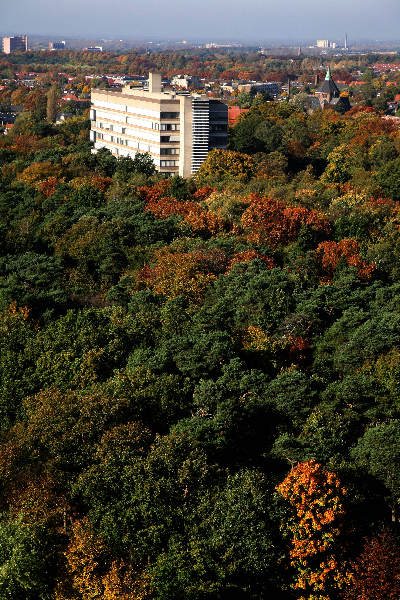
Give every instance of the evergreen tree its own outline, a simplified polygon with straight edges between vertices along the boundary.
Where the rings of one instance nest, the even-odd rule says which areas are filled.
[[[56,86],[52,86],[48,92],[47,96],[46,117],[48,121],[53,123],[56,121],[57,113],[57,98],[58,94]]]

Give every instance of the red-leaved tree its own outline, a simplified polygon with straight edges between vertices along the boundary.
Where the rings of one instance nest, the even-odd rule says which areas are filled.
[[[345,594],[345,600],[398,600],[400,597],[400,547],[390,532],[386,530],[373,537],[366,539],[362,553],[353,564],[354,579]]]

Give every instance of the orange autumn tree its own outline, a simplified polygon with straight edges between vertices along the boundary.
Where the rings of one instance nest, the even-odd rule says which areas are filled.
[[[257,244],[268,243],[271,247],[275,247],[281,244],[286,244],[295,240],[303,224],[316,231],[327,233],[329,230],[329,225],[327,221],[314,210],[299,206],[293,207],[288,207],[280,201],[270,197],[270,198],[261,197],[259,194],[254,193],[243,199],[243,203],[248,205],[243,214],[241,220],[241,224],[246,234],[247,239],[252,242]]]
[[[214,235],[224,230],[225,224],[223,218],[211,211],[203,210],[195,203],[191,203],[193,207],[184,218],[185,223],[191,227],[194,232],[205,232]]]
[[[38,136],[31,135],[28,133],[23,133],[19,135],[12,136],[12,141],[11,148],[18,153],[23,155],[34,152],[37,152],[44,149],[49,145],[48,138],[41,138]]]
[[[154,193],[148,193],[147,197],[148,199],[145,207],[145,211],[150,212],[157,218],[164,219],[174,215],[179,216],[183,216],[185,223],[191,227],[194,231],[199,232],[203,231],[214,235],[224,230],[225,224],[224,219],[212,211],[202,209],[200,205],[195,202],[189,200],[181,201],[173,197],[164,196],[160,196],[157,189]]]
[[[318,245],[316,252],[321,261],[321,265],[324,272],[324,276],[321,283],[329,283],[333,277],[334,272],[338,265],[339,261],[344,260],[349,266],[356,267],[358,275],[361,279],[369,280],[375,268],[374,264],[362,260],[359,255],[359,243],[354,239],[343,239],[338,242],[330,241],[323,242]]]
[[[187,201],[180,201],[173,197],[159,197],[151,196],[145,207],[145,212],[152,212],[155,217],[161,219],[165,219],[174,215],[183,216],[187,215],[193,202]]]
[[[226,272],[228,275],[234,264],[239,263],[243,263],[247,264],[256,259],[261,260],[265,265],[266,269],[271,269],[275,267],[274,260],[268,256],[262,255],[253,249],[249,249],[244,251],[235,253],[233,257],[230,261]]]
[[[38,191],[43,193],[46,197],[50,197],[51,196],[55,193],[57,185],[60,180],[56,177],[52,176],[40,182],[38,186]]]
[[[212,193],[216,191],[216,189],[210,186],[204,186],[200,188],[193,194],[193,198],[197,201],[205,201]]]
[[[346,492],[336,474],[329,471],[313,459],[299,464],[293,468],[282,483],[275,488],[291,506],[291,515],[282,528],[291,541],[290,553],[290,565],[296,569],[296,579],[292,587],[299,593],[299,600],[331,600],[331,593],[343,589],[351,580],[351,573],[342,557],[338,541],[340,536],[343,518],[345,513],[343,500]]]
[[[168,196],[171,184],[171,181],[168,179],[164,179],[151,186],[141,186],[137,188],[138,196],[147,202],[146,203],[153,201],[158,200],[163,197]]]

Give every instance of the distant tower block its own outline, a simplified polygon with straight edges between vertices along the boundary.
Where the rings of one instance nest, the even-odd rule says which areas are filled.
[[[28,50],[28,39],[27,35],[23,35],[19,36],[3,37],[2,40],[2,49],[5,54],[9,54],[15,51],[20,51],[24,52]]]
[[[344,49],[347,50],[348,48],[348,36],[346,32],[345,34]]]

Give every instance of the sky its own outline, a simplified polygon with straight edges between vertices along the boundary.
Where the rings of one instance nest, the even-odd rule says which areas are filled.
[[[23,33],[56,37],[79,37],[163,40],[167,39],[208,40],[225,40],[229,39],[264,41],[281,39],[302,40],[326,39],[341,40],[348,31],[349,39],[400,40],[400,0],[189,0],[13,0],[2,12],[1,29],[3,34],[14,34]]]

